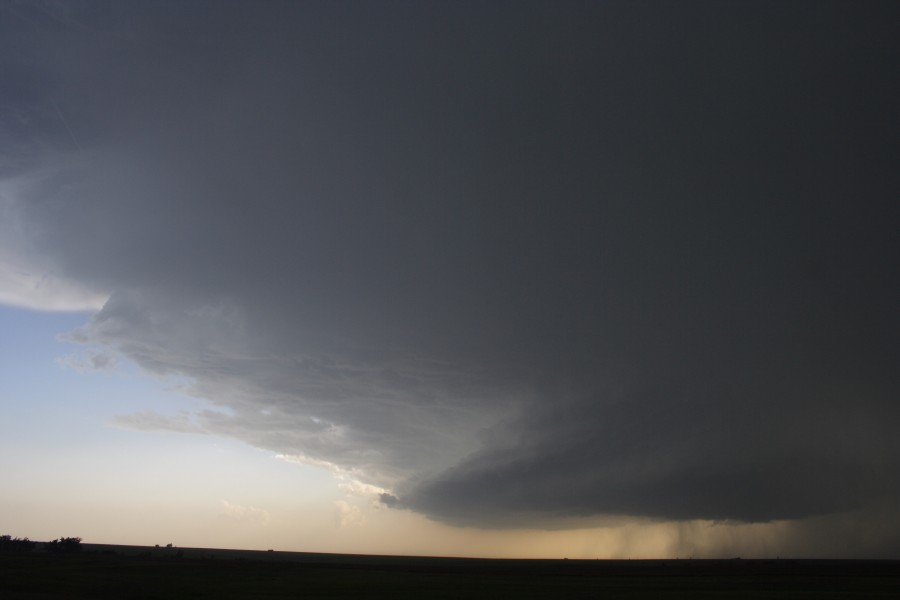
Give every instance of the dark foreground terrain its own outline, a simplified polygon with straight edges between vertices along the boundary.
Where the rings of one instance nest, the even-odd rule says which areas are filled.
[[[742,598],[788,599],[799,598],[900,598],[900,561],[764,560],[678,560],[618,561],[586,560],[503,560],[366,556],[86,545],[80,553],[67,555],[42,552],[0,555],[0,596],[3,600],[116,599],[189,599],[418,598]]]

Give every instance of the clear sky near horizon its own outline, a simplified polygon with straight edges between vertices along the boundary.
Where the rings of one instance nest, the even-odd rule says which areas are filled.
[[[0,1],[0,532],[39,540],[74,535],[90,542],[361,553],[573,558],[775,556],[900,558],[900,407],[897,224],[900,220],[900,4],[893,2],[454,2]]]

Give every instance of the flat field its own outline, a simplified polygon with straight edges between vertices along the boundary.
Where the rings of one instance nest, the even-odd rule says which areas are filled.
[[[367,556],[228,550],[86,545],[81,553],[60,556],[43,552],[0,555],[0,597],[5,600],[122,599],[273,599],[334,598],[642,598],[754,598],[775,599],[900,598],[900,561],[778,560],[513,560]]]

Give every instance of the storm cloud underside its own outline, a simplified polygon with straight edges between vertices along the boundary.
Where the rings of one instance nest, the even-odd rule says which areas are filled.
[[[386,490],[385,501],[450,523],[485,527],[546,526],[557,520],[608,515],[759,522],[845,512],[899,499],[900,452],[897,359],[898,85],[897,5],[892,3],[222,3],[54,3],[0,4],[3,157],[0,163],[0,256],[19,281],[68,284],[71,309],[104,304],[70,339],[104,345],[153,373],[180,375],[211,408],[189,415],[134,414],[118,418],[129,427],[209,432],[332,469]],[[9,296],[45,309],[37,295],[14,288]]]

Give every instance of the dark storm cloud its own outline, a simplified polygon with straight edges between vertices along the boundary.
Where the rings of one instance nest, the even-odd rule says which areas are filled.
[[[398,492],[406,505],[459,524],[504,524],[511,526],[553,517],[592,517],[601,509],[609,514],[636,514],[671,520],[696,519],[766,521],[851,510],[876,498],[897,497],[896,458],[900,449],[893,431],[899,412],[885,401],[880,406],[867,404],[865,416],[847,409],[847,402],[826,389],[808,389],[797,395],[774,386],[766,392],[777,396],[761,403],[755,393],[738,393],[732,387],[680,389],[684,382],[671,385],[648,390],[639,385],[615,399],[595,397],[570,401],[553,400],[511,425],[511,432],[502,432],[478,453],[436,477]]]
[[[897,7],[889,3],[454,3],[8,3],[3,5],[4,211],[16,217],[16,256],[26,254],[47,272],[109,295],[109,301],[73,339],[107,344],[152,372],[183,375],[214,410],[174,418],[147,412],[120,418],[126,426],[210,432],[346,471],[389,490],[385,501],[455,523],[495,526],[545,524],[554,519],[608,515],[760,521],[849,511],[898,494],[900,450],[890,427],[898,422],[896,272],[898,88]]]

